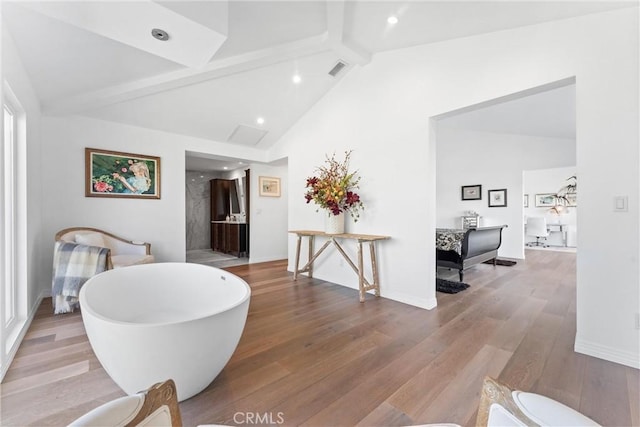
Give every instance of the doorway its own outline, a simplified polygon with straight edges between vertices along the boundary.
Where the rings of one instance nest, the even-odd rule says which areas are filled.
[[[247,264],[249,260],[248,244],[249,238],[248,215],[247,216],[249,199],[247,190],[248,182],[246,175],[248,168],[248,162],[240,159],[216,158],[195,153],[187,153],[185,160],[186,171],[185,172],[186,262],[192,262],[221,268],[229,266]],[[242,227],[243,235],[234,241],[243,242],[242,251],[228,251],[214,245],[214,223],[217,219],[229,223],[228,229]],[[228,191],[226,205],[228,212],[224,213],[222,218],[212,218],[212,187],[214,182],[226,182],[228,188],[233,187],[233,192]]]
[[[436,117],[436,228],[461,228],[461,216],[473,214],[479,218],[479,226],[508,225],[504,232],[498,256],[509,259],[525,259],[525,253],[525,194],[529,195],[530,205],[535,194],[525,193],[523,171],[556,168],[571,168],[576,172],[575,99],[575,79],[560,81],[471,107],[452,112]],[[461,188],[470,186],[481,188],[479,197],[464,199],[461,195]],[[556,193],[570,175],[560,178],[556,185],[550,185],[548,192]],[[489,196],[498,192],[504,198],[500,204],[491,203]]]

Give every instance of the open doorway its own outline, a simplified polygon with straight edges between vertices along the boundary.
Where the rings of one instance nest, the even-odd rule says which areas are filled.
[[[523,192],[525,249],[570,252],[577,252],[577,218],[578,214],[577,191],[577,172],[575,166],[544,169],[529,170],[523,171]]]
[[[185,160],[185,187],[186,245],[186,261],[217,267],[225,267],[249,263],[249,195],[248,162],[240,159],[214,158],[187,152]]]
[[[561,81],[442,115],[434,119],[436,126],[436,228],[464,230],[466,218],[475,218],[474,227],[504,226],[497,258],[507,261],[516,261],[525,258],[525,194],[529,194],[529,204],[534,203],[535,194],[525,193],[524,171],[564,168],[570,168],[576,173],[575,98],[575,82],[573,78]],[[556,192],[562,187],[563,181],[571,175],[567,175],[548,191]],[[465,195],[465,189],[476,193]]]

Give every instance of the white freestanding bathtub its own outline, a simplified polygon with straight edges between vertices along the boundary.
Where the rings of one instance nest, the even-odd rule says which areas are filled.
[[[110,270],[93,277],[84,284],[79,295],[82,317],[90,343],[98,359],[111,378],[129,395],[145,389],[156,383],[171,378],[176,382],[179,401],[185,400],[206,388],[226,365],[238,345],[247,317],[251,291],[247,283],[235,275],[219,269],[198,264],[178,263],[156,263]]]

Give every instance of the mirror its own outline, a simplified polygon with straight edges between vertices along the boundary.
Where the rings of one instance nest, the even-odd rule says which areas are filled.
[[[246,177],[239,177],[233,180],[235,184],[231,186],[230,191],[230,198],[231,214],[238,215],[242,214],[246,212],[245,193],[245,188]]]
[[[229,188],[230,206],[230,210],[232,215],[238,215],[242,213],[240,206],[241,206],[240,199],[240,189],[238,183],[239,179],[235,179],[232,184]]]

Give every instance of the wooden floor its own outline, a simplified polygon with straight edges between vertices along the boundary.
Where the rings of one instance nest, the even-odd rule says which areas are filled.
[[[512,267],[479,265],[468,271],[464,280],[472,286],[458,295],[438,294],[438,308],[428,311],[369,295],[365,304],[359,304],[356,290],[302,277],[295,285],[284,261],[228,268],[251,284],[253,292],[246,328],[236,353],[218,378],[202,393],[180,404],[184,425],[211,424],[250,424],[257,419],[288,425],[332,426],[387,426],[445,422],[474,425],[482,379],[487,374],[520,389],[541,393],[563,402],[606,426],[640,426],[638,370],[572,352],[575,334],[575,254],[527,250],[527,259]],[[50,299],[44,301],[4,381],[1,393],[1,425],[64,425],[97,405],[124,394],[101,368],[87,340],[79,313],[53,316]]]

